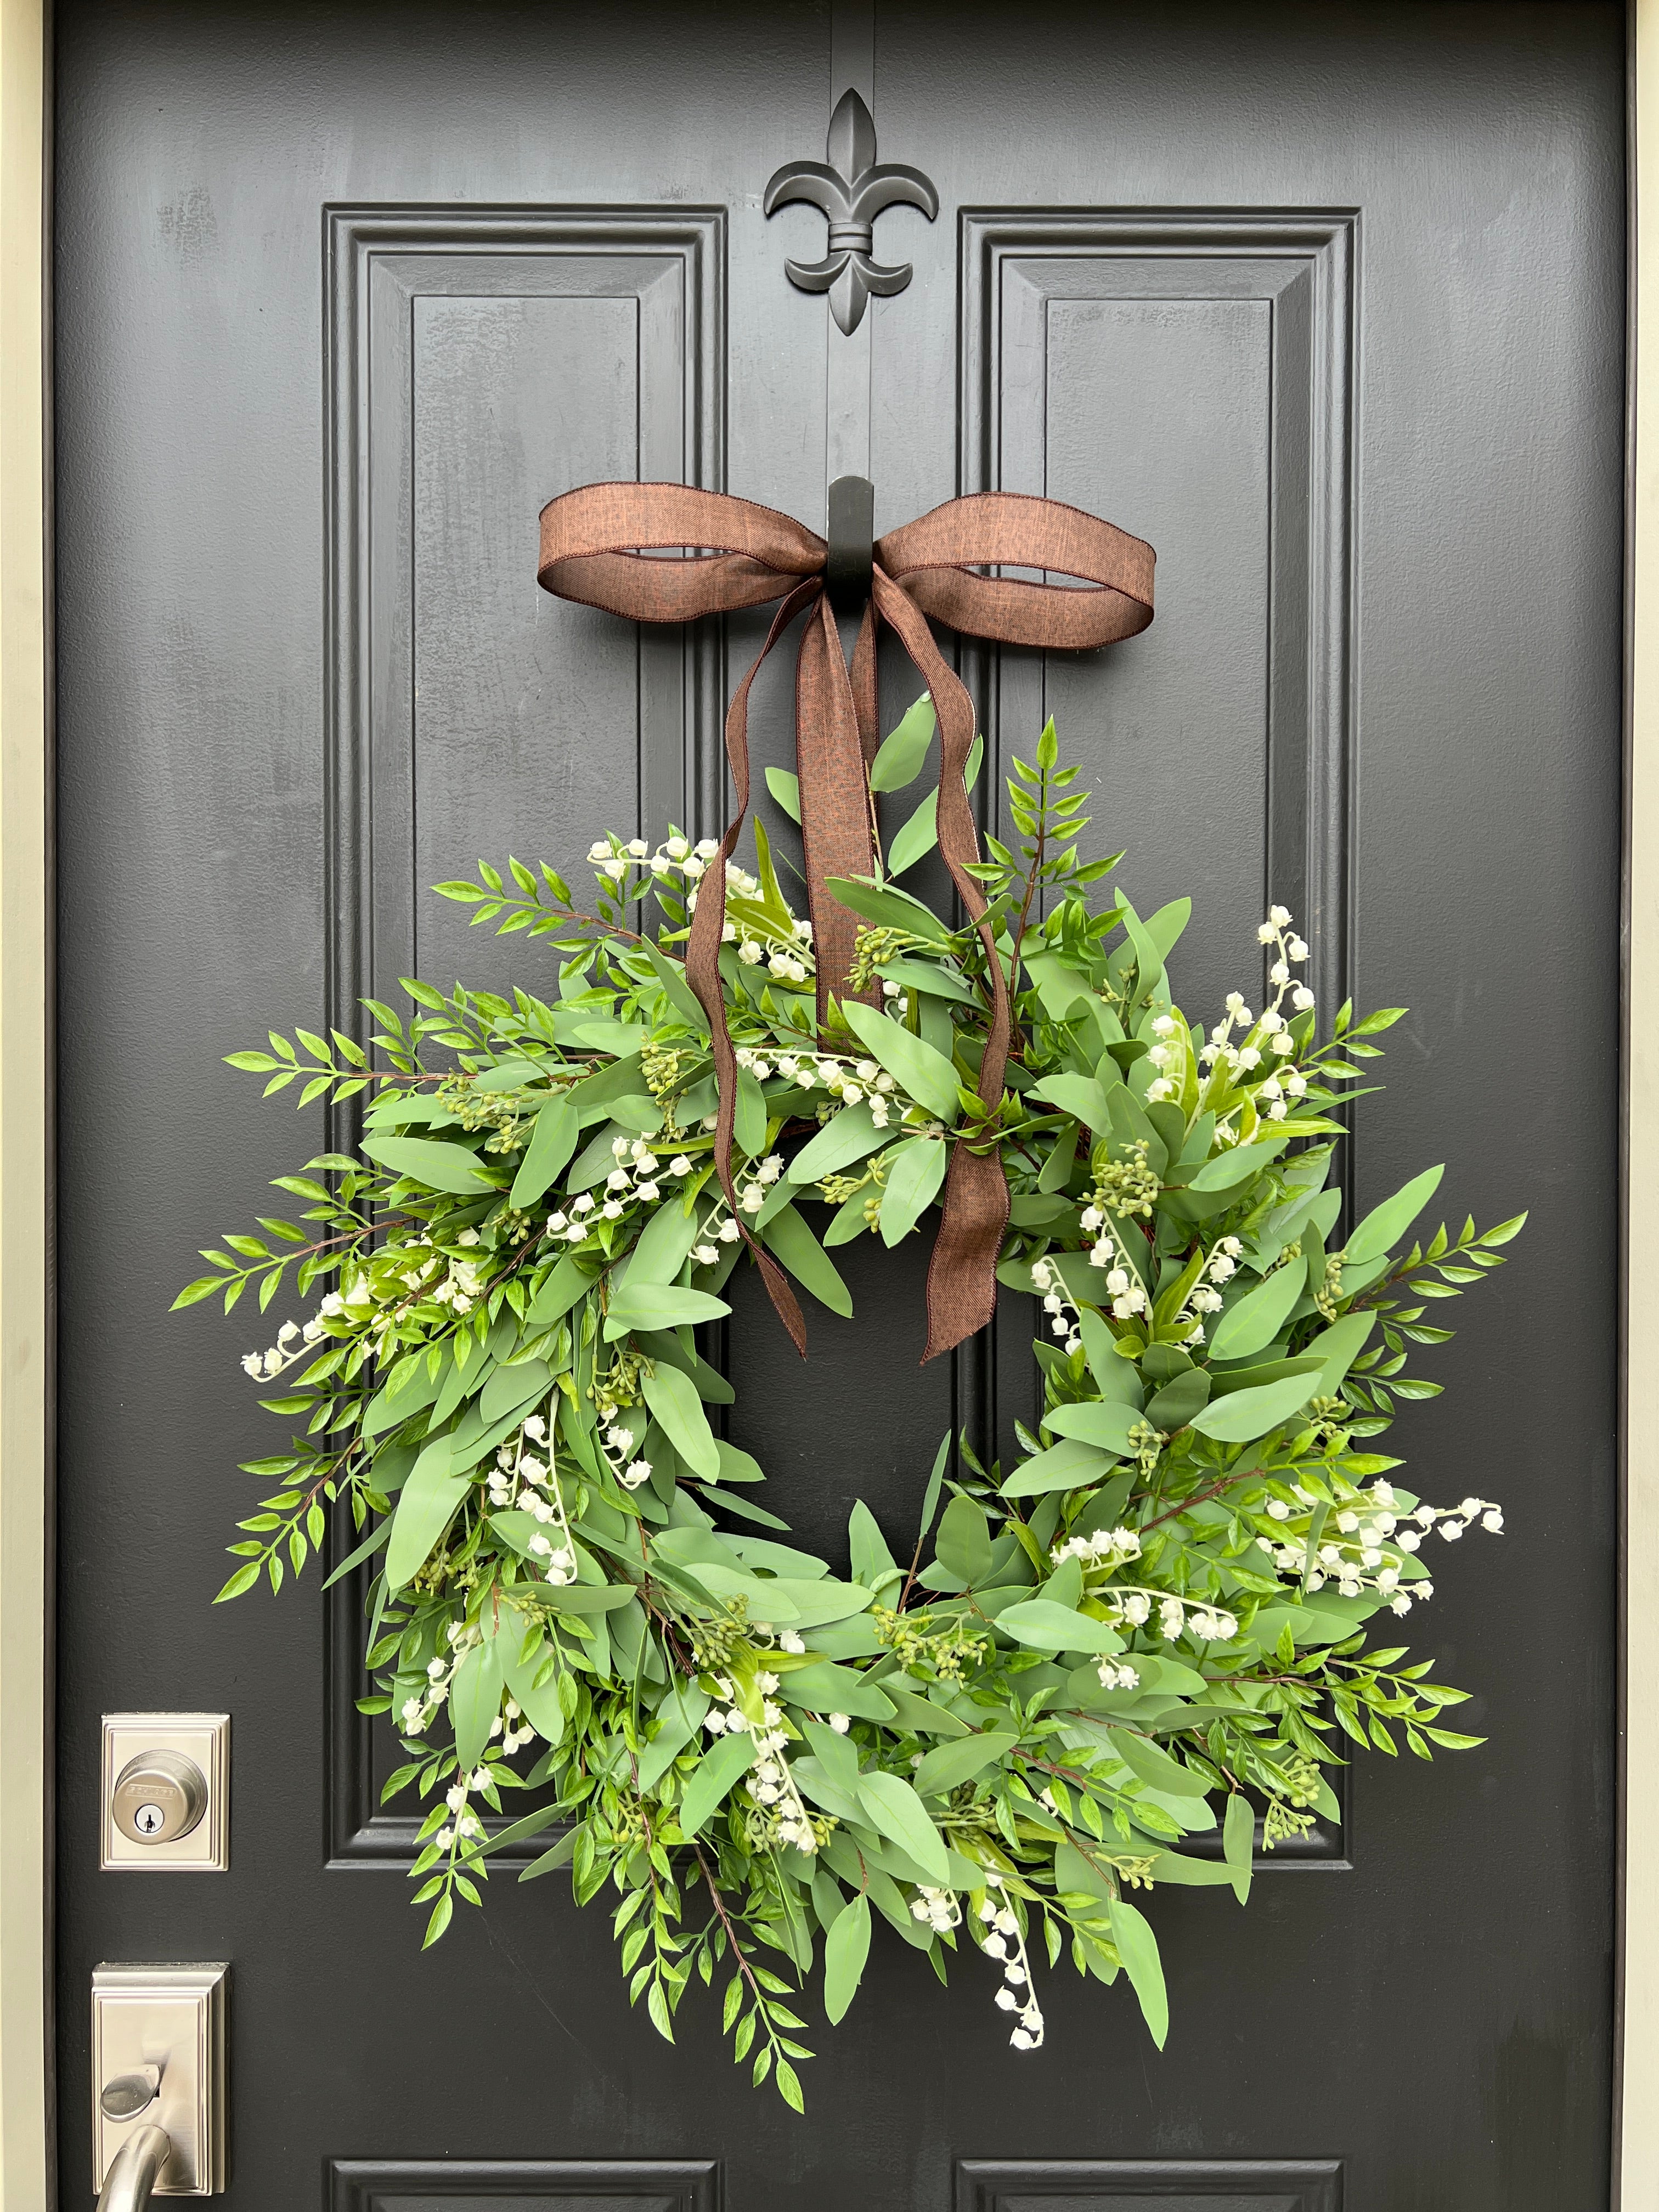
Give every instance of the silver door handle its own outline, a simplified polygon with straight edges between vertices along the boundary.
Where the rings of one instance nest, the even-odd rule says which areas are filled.
[[[111,2165],[98,2200],[98,2212],[144,2212],[158,2178],[171,2154],[173,2145],[165,2130],[147,2124],[137,2129],[125,2142]]]
[[[93,2185],[103,2179],[100,2204],[112,2212],[138,2212],[151,2199],[218,2195],[226,2188],[226,1964],[100,1965],[92,1977]]]

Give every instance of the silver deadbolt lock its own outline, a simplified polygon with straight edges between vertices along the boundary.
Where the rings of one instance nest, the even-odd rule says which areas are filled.
[[[102,1866],[106,1869],[224,1870],[228,1858],[229,1723],[228,1716],[208,1714],[122,1713],[104,1716],[102,1735]]]
[[[149,1845],[176,1842],[197,1827],[207,1804],[207,1784],[200,1767],[185,1755],[165,1749],[141,1753],[126,1762],[117,1777],[111,1808],[116,1828],[135,1843]]]

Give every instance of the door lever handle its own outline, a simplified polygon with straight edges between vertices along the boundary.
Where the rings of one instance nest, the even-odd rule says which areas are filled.
[[[98,2212],[144,2212],[160,2175],[172,2153],[172,2142],[165,2130],[150,2124],[141,2126],[125,2142],[110,2166],[98,2200]]]
[[[172,1964],[102,1964],[94,1971],[92,1996],[92,2182],[106,2212],[140,2212],[153,2196],[156,2200],[219,2195],[226,2189],[226,1996],[229,1967],[222,1963]]]

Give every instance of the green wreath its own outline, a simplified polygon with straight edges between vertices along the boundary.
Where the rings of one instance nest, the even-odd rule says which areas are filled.
[[[1331,1249],[1341,1194],[1327,1185],[1340,1109],[1399,1010],[1334,1016],[1322,1045],[1290,915],[1276,906],[1261,928],[1268,1000],[1257,1015],[1236,992],[1207,1036],[1174,1006],[1164,966],[1189,907],[1089,906],[1115,860],[1078,860],[1085,799],[1049,728],[1007,787],[1018,848],[992,842],[980,872],[1017,1019],[998,1141],[1012,1201],[1000,1281],[1038,1300],[1043,1415],[1008,1470],[945,1437],[912,1529],[884,1531],[861,1503],[849,1522],[850,1577],[781,1540],[787,1528],[756,1501],[762,1468],[716,1432],[706,1410],[734,1395],[695,1344],[746,1245],[714,1173],[715,1091],[708,1022],[677,957],[714,844],[602,841],[592,915],[548,866],[438,886],[502,932],[544,938],[562,957],[553,1000],[406,984],[412,1018],[370,1000],[376,1061],[337,1030],[229,1056],[307,1103],[371,1093],[362,1147],[276,1179],[301,1214],[225,1240],[177,1304],[330,1285],[315,1315],[242,1363],[298,1431],[287,1451],[245,1468],[276,1486],[241,1528],[225,1599],[303,1569],[343,1496],[362,1540],[328,1579],[370,1565],[368,1663],[408,1756],[386,1788],[428,1803],[412,1875],[434,1942],[505,1844],[562,1828],[521,1881],[568,1863],[580,1904],[611,1893],[623,1972],[665,2038],[689,1984],[721,1973],[733,2054],[800,2110],[801,1989],[821,1953],[823,2010],[838,2022],[858,1990],[876,1911],[945,1978],[952,1953],[982,1953],[1017,2048],[1043,2041],[1034,1958],[1131,1986],[1160,2046],[1168,2014],[1155,1935],[1131,1893],[1171,1883],[1249,1889],[1254,1851],[1339,1814],[1324,1773],[1353,1745],[1466,1747],[1440,1719],[1462,1697],[1363,1630],[1432,1595],[1424,1540],[1503,1526],[1495,1504],[1421,1505],[1373,1442],[1405,1401],[1439,1390],[1404,1373],[1409,1347],[1448,1338],[1425,1314],[1492,1268],[1523,1218],[1404,1246],[1442,1171],[1420,1174]],[[760,824],[753,873],[728,864],[721,971],[738,1063],[736,1205],[758,1242],[819,1302],[852,1310],[830,1251],[857,1236],[908,1237],[939,1191],[990,1020],[981,934],[951,927],[893,880],[932,847],[931,799],[892,842],[883,875],[834,887],[860,920],[854,982],[881,978],[882,1005],[815,1006],[811,930],[785,898]],[[919,775],[933,726],[924,698],[882,746],[870,782],[892,791]],[[551,1793],[523,1819],[485,1828],[526,1789]],[[1219,1830],[1218,1857],[1182,1848]],[[817,1234],[800,1202],[834,1209]]]

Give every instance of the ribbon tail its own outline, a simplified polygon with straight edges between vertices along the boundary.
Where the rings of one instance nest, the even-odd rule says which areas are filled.
[[[946,1181],[942,1218],[929,1264],[927,1281],[928,1338],[921,1364],[956,1346],[988,1325],[995,1312],[997,1287],[995,1273],[1008,1218],[1008,1193],[1000,1160],[995,1153],[974,1153],[959,1141],[954,1146]]]
[[[738,1207],[732,1165],[738,1070],[727,1023],[719,963],[725,917],[726,865],[735,848],[747,811],[750,782],[747,735],[747,711],[750,691],[758,671],[788,624],[821,587],[814,579],[792,591],[778,609],[763,646],[732,697],[726,721],[726,750],[738,805],[715,855],[701,880],[684,960],[688,981],[708,1019],[717,1085],[718,1114],[714,1146],[716,1169],[727,1203],[758,1266],[774,1307],[801,1356],[806,1356],[805,1319],[786,1274],[750,1231]]]
[[[812,924],[819,1026],[827,1021],[830,999],[843,997],[856,945],[859,918],[828,890],[828,878],[872,876],[875,866],[868,789],[856,704],[828,594],[822,596],[803,633],[797,671],[797,762],[809,909]],[[865,994],[874,1000],[880,994],[873,984]]]
[[[964,908],[977,927],[986,953],[994,1007],[978,1088],[981,1103],[993,1110],[1001,1100],[1012,1027],[1007,981],[992,931],[984,920],[987,901],[968,867],[980,857],[977,837],[963,782],[976,718],[968,690],[944,660],[925,617],[878,565],[872,582],[876,611],[897,634],[931,692],[939,724],[941,754],[937,816],[939,849]],[[974,1153],[957,1138],[946,1182],[943,1217],[929,1267],[927,1293],[929,1334],[922,1364],[952,1348],[990,1322],[996,1302],[995,1270],[1010,1206],[1006,1179],[996,1153]]]

